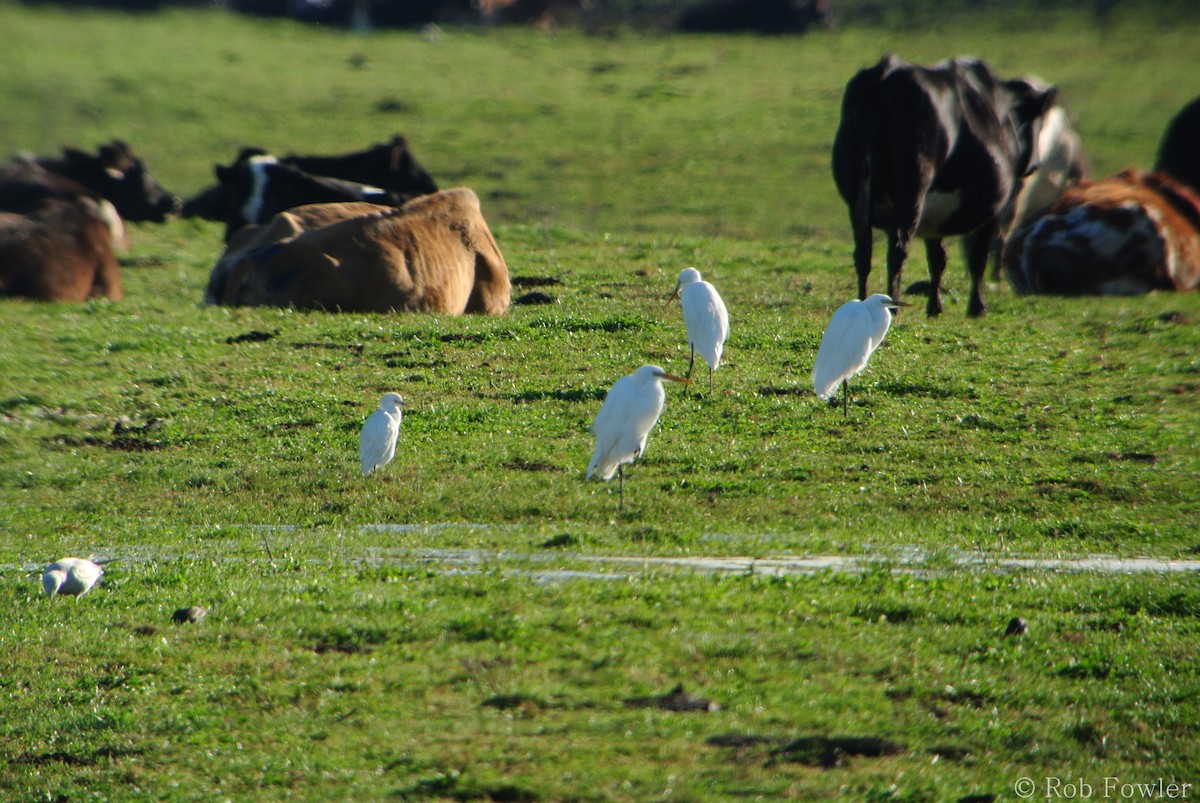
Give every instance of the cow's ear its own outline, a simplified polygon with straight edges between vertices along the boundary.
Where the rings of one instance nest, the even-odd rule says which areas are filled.
[[[1051,108],[1057,102],[1058,90],[1056,86],[1051,86],[1044,91],[1041,100],[1041,105],[1043,113]]]
[[[108,162],[116,163],[123,159],[128,160],[133,160],[134,156],[132,150],[128,144],[122,140],[115,138],[112,142],[101,146],[99,150],[101,158]]]
[[[234,177],[234,172],[233,168],[218,164],[214,166],[214,173],[219,183],[224,184],[230,183]]]
[[[235,163],[239,163],[250,159],[257,156],[264,156],[268,155],[268,151],[263,148],[255,146],[246,146],[241,149],[238,154]]]

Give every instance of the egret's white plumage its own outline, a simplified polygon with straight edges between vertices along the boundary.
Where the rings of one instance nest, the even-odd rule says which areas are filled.
[[[51,597],[58,595],[72,595],[77,599],[93,587],[103,574],[102,567],[90,560],[76,557],[67,557],[49,564],[44,570],[42,576],[42,585],[46,594]]]
[[[703,280],[698,269],[688,267],[678,275],[675,289],[667,303],[679,295],[689,343],[690,357],[687,378],[691,377],[695,356],[698,352],[709,367],[709,386],[711,391],[713,373],[719,367],[724,345],[729,335],[729,321],[726,307],[720,295],[712,284]]]
[[[840,383],[843,387],[844,393],[848,395],[848,380],[863,370],[873,352],[883,340],[890,326],[893,311],[906,303],[894,301],[886,294],[874,294],[863,300],[853,300],[844,304],[835,311],[823,335],[814,365],[812,375],[815,390],[818,397],[826,401],[837,392]],[[844,396],[844,409],[848,402]]]
[[[615,472],[619,476],[623,497],[623,465],[634,461],[643,453],[648,435],[659,419],[665,398],[662,380],[687,383],[686,379],[668,373],[658,366],[644,365],[631,374],[616,381],[610,389],[590,429],[596,437],[596,448],[588,467],[587,475],[589,479],[595,476],[604,481],[611,480]]]
[[[360,455],[362,463],[362,471],[364,478],[393,460],[402,418],[402,408],[406,406],[401,396],[395,392],[385,394],[382,398],[378,409],[367,418],[360,436]]]

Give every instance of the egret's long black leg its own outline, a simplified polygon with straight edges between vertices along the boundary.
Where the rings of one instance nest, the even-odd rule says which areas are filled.
[[[848,417],[848,396],[849,392],[848,387],[848,378],[843,380],[843,407],[844,417]]]
[[[619,510],[623,510],[624,495],[623,490],[623,466],[619,464],[618,468],[619,490]]]

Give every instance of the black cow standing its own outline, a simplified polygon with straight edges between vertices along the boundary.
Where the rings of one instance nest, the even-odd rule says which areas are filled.
[[[971,286],[967,315],[980,316],[986,311],[981,288],[991,246],[997,235],[1000,217],[1029,169],[1039,120],[1055,99],[1056,91],[1021,80],[1000,81],[980,59],[959,58],[928,67],[913,65],[891,54],[872,67],[859,71],[849,82],[844,93],[842,115],[833,148],[833,174],[839,192],[849,207],[855,243],[854,256],[860,298],[867,297],[867,281],[871,268],[873,228],[884,229],[888,240],[888,292],[899,299],[901,273],[913,237],[925,239],[930,281],[927,315],[942,313],[941,279],[947,260],[943,237],[963,235]]]
[[[1193,191],[1200,192],[1200,97],[1197,97],[1180,110],[1170,122],[1161,140],[1154,170],[1165,172],[1188,185]]]

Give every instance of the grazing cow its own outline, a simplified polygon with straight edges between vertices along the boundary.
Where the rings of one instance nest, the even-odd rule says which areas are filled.
[[[110,224],[98,203],[90,198],[82,197],[71,201],[58,201],[45,205],[31,215],[0,213],[0,295],[25,297],[33,299],[79,302],[95,297],[122,298],[123,292],[118,264],[114,255]]]
[[[1200,96],[1188,104],[1171,120],[1161,140],[1154,169],[1169,174],[1176,179],[1188,185],[1192,190],[1200,192]]]
[[[310,176],[330,178],[387,191],[392,194],[373,200],[391,205],[437,191],[437,185],[429,174],[414,158],[403,136],[396,135],[391,142],[377,144],[361,151],[331,156],[314,156],[290,155],[279,157],[277,162],[297,168]],[[235,180],[232,186],[224,180],[200,193],[184,203],[181,214],[186,217],[199,217],[220,222],[228,222],[237,208],[247,202]],[[243,148],[232,166],[216,168],[219,179],[222,171],[234,171],[256,157],[271,157],[267,152],[259,148]],[[354,200],[350,198],[306,198],[292,205],[319,202]]]
[[[1004,256],[1005,270],[1017,292],[1074,295],[1135,295],[1155,290],[1193,290],[1200,282],[1200,196],[1166,174],[1127,170],[1099,181],[1081,183],[1015,233],[1006,246]]]
[[[990,251],[998,233],[1000,216],[1030,165],[1039,120],[1055,99],[1055,89],[1034,86],[1026,80],[999,81],[981,60],[960,58],[921,68],[890,54],[872,67],[860,71],[849,81],[844,94],[841,120],[833,148],[833,173],[839,192],[849,207],[855,242],[854,255],[860,298],[866,298],[871,259],[873,228],[884,229],[888,240],[888,289],[890,297],[899,299],[901,274],[913,237],[924,238],[931,283],[926,313],[931,316],[942,313],[941,279],[947,262],[943,237],[963,235],[971,284],[967,315],[983,315],[982,283]]]
[[[124,220],[138,222],[142,221],[163,222],[167,216],[179,210],[180,200],[164,190],[152,177],[141,160],[126,143],[120,140],[114,140],[110,143],[101,146],[95,155],[73,148],[64,148],[62,158],[36,157],[32,160],[41,168],[72,180],[110,201]]]
[[[828,25],[828,0],[701,0],[683,12],[676,25],[677,30],[685,32],[748,32],[762,34],[802,33],[817,25]]]
[[[476,194],[467,188],[459,188],[421,197],[397,208],[362,203],[340,203],[303,206],[276,215],[267,225],[249,228],[237,234],[213,270],[206,292],[206,302],[225,305],[291,306],[296,308],[370,312],[413,311],[503,314],[509,306],[511,286],[507,266],[482,215]]]

